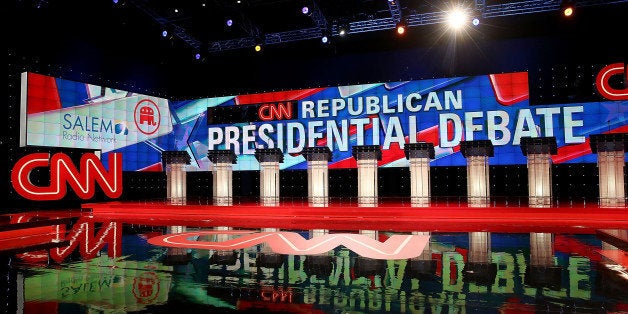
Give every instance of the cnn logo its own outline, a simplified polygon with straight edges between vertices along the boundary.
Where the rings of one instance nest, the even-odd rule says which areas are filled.
[[[79,169],[77,169],[69,156],[63,153],[56,153],[51,157],[49,153],[34,153],[23,157],[14,165],[11,175],[11,182],[16,192],[27,199],[41,201],[62,199],[66,194],[68,185],[74,190],[77,196],[83,199],[89,199],[93,197],[98,183],[107,197],[118,198],[122,193],[122,153],[113,153],[109,155],[109,171],[107,171],[99,158],[94,153],[86,153],[82,155]],[[30,174],[36,168],[50,168],[50,186],[37,186],[30,181]]]

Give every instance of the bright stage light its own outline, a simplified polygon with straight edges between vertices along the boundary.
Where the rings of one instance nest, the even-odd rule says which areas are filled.
[[[461,29],[465,24],[468,18],[467,13],[463,10],[459,8],[456,8],[449,12],[447,19],[448,24],[451,29],[457,30]]]
[[[347,34],[349,30],[349,28],[347,24],[341,24],[338,29],[338,34],[341,36],[343,36]]]
[[[575,12],[575,5],[573,0],[563,0],[561,3],[560,8],[561,12],[564,17],[572,17]]]
[[[407,25],[402,21],[398,23],[397,22],[396,31],[398,35],[402,35],[405,34]]]

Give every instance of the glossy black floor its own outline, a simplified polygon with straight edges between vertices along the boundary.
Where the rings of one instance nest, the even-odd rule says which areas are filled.
[[[452,233],[429,232],[430,242],[419,256],[408,259],[382,260],[360,256],[341,245],[326,253],[315,255],[290,255],[273,253],[264,243],[241,249],[223,251],[156,246],[147,242],[148,238],[173,233],[199,231],[197,227],[135,225],[111,223],[98,223],[82,231],[76,223],[68,234],[69,246],[3,254],[2,261],[7,270],[3,276],[7,285],[3,306],[7,313],[197,313],[270,312],[287,313],[618,313],[628,311],[628,276],[626,270],[626,253],[593,231],[580,234],[519,232],[507,233],[468,232]],[[218,243],[223,240],[217,236],[193,237],[192,241]],[[397,233],[380,230],[374,234],[382,242]],[[297,233],[307,239],[312,232],[303,230],[281,230]],[[340,230],[330,230],[329,234],[344,233]],[[627,230],[615,230],[620,235]]]

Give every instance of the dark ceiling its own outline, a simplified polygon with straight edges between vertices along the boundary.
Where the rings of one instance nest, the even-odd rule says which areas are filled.
[[[10,2],[7,16],[14,21],[9,30],[9,55],[18,56],[24,62],[40,63],[41,67],[58,67],[64,76],[71,76],[67,71],[97,74],[118,81],[132,81],[146,87],[169,85],[168,93],[180,94],[173,88],[178,84],[195,85],[189,80],[202,78],[205,85],[212,80],[202,75],[221,76],[225,84],[216,86],[227,89],[240,81],[246,88],[275,86],[280,88],[329,83],[318,78],[325,73],[316,73],[290,86],[291,79],[269,82],[264,76],[288,76],[298,62],[319,60],[338,72],[330,84],[343,82],[360,83],[355,77],[370,79],[384,79],[389,76],[405,79],[398,69],[392,75],[382,70],[370,71],[343,78],[342,72],[355,71],[354,67],[336,65],[345,63],[350,55],[354,63],[370,64],[373,60],[360,55],[412,49],[431,49],[438,45],[447,45],[446,39],[452,39],[441,30],[449,1],[387,0],[192,0],[176,1],[154,0],[19,0]],[[480,18],[480,25],[464,34],[471,39],[468,44],[479,47],[493,41],[535,37],[569,36],[570,40],[589,40],[605,36],[599,29],[625,37],[625,23],[612,20],[625,19],[628,0],[603,1],[593,0],[575,1],[579,22],[563,20],[558,13],[562,0],[509,1],[505,0],[459,1],[472,16]],[[402,39],[394,34],[394,25],[401,19],[409,25],[408,33]],[[467,54],[463,45],[460,56],[453,55],[461,67],[456,72],[465,72],[463,57]],[[489,54],[490,48],[481,51],[487,63],[502,63]],[[262,53],[254,53],[252,47],[259,42],[265,44]],[[340,26],[349,26],[349,33],[343,37],[339,36]],[[331,44],[322,44],[320,38],[324,33],[330,36]],[[301,7],[309,5],[311,14],[301,14]],[[235,25],[226,28],[225,20],[232,17]],[[257,79],[245,78],[256,70]],[[442,52],[434,52],[431,57],[442,57]],[[268,68],[278,68],[276,73],[268,72]],[[162,37],[162,30],[168,30],[168,36]],[[169,75],[167,82],[158,78]],[[618,25],[624,25],[624,29],[616,29]],[[584,55],[584,51],[572,51]],[[403,69],[409,65],[398,65]]]

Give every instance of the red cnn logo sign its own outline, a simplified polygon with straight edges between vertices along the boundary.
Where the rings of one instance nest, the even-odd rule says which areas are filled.
[[[121,196],[122,190],[122,158],[121,153],[114,153],[109,155],[109,172],[106,171],[100,159],[93,153],[83,154],[80,161],[80,171],[77,170],[69,156],[63,153],[56,153],[52,157],[47,153],[33,153],[22,158],[14,165],[11,175],[12,186],[22,196],[30,200],[60,200],[66,195],[67,183],[81,199],[91,199],[95,192],[95,182],[99,184],[106,195],[111,198],[117,198]],[[39,167],[50,167],[50,186],[37,186],[31,183],[29,177],[32,170]]]
[[[616,89],[611,86],[609,82],[611,77],[618,75],[625,75],[625,81],[628,85],[628,65],[621,63],[615,63],[607,66],[602,69],[598,74],[596,78],[596,86],[599,93],[605,98],[609,100],[628,100],[628,88],[620,89]]]
[[[293,107],[291,102],[275,103],[264,104],[259,107],[258,112],[258,117],[263,121],[281,120],[288,119],[292,119],[293,113],[292,107]]]

